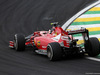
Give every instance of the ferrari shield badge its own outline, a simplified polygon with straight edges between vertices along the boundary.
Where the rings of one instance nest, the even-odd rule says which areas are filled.
[[[40,47],[40,41],[37,41],[37,46]]]

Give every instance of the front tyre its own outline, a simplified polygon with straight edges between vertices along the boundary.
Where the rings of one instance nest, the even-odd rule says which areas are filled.
[[[14,39],[14,46],[17,52],[18,51],[24,51],[25,49],[25,39],[24,35],[20,34],[15,34]]]
[[[89,42],[87,50],[86,50],[89,56],[94,57],[98,55],[99,55],[99,40],[95,37],[92,38],[91,39],[90,37]]]
[[[49,60],[53,61],[61,59],[62,55],[62,52],[60,44],[56,42],[52,42],[54,43],[49,43],[47,47],[47,55],[49,59]]]

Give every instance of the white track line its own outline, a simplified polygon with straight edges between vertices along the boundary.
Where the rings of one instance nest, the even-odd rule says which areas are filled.
[[[100,0],[98,0],[98,1],[88,6],[82,10],[80,11],[68,20],[62,27],[63,30],[66,30],[67,27],[70,26],[70,25],[74,20],[87,11],[91,8],[99,4],[100,4]]]
[[[100,27],[100,24],[91,24],[87,25],[72,25],[68,27],[68,29],[81,28],[81,27],[88,28],[96,27]]]
[[[78,19],[81,18],[89,18],[100,17],[100,14],[85,14],[81,15]]]
[[[92,57],[86,57],[86,59],[92,60],[100,62],[100,59]]]
[[[96,7],[100,7],[100,5],[96,5],[98,6],[94,6]]]

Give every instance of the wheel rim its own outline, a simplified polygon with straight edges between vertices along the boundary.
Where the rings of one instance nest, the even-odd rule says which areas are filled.
[[[47,54],[50,59],[51,55],[50,51],[47,52],[47,53]]]
[[[50,60],[52,59],[52,53],[50,49],[50,47],[46,48],[49,49],[47,51],[47,55]]]
[[[14,46],[17,51],[18,47],[17,35],[15,35],[14,42]]]

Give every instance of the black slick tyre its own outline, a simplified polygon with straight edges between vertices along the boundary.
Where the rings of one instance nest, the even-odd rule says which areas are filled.
[[[86,50],[89,56],[94,57],[98,55],[99,55],[99,40],[95,37],[92,38],[91,39],[90,37],[89,42],[87,50]]]
[[[20,34],[15,34],[14,39],[14,46],[16,51],[24,51],[25,49],[25,39],[24,35]]]
[[[47,47],[47,55],[50,61],[60,60],[62,56],[62,52],[60,44],[56,42],[52,42],[54,43],[49,43]]]

